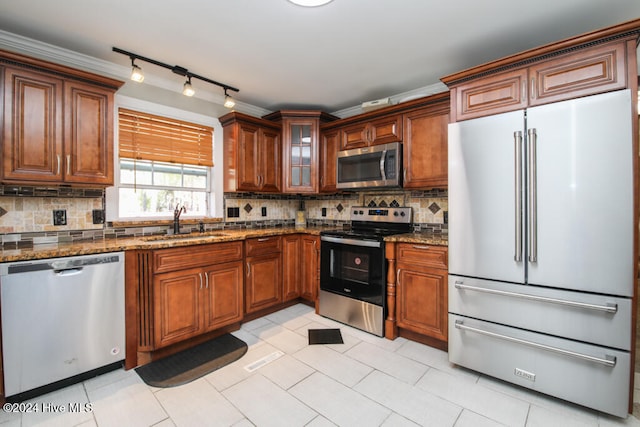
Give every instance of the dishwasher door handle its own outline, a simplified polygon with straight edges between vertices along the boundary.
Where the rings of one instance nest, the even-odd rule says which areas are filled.
[[[54,269],[54,274],[61,277],[66,276],[72,276],[80,274],[83,272],[83,268],[69,268],[71,269],[55,270]]]

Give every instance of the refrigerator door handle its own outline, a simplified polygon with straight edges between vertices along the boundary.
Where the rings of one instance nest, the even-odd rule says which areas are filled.
[[[514,259],[517,263],[522,261],[522,132],[517,130],[514,134],[514,151],[515,195],[515,246]]]
[[[537,173],[536,169],[537,165],[536,154],[537,136],[537,132],[535,128],[528,129],[528,151],[529,173],[529,180],[528,184],[529,188],[529,261],[533,263],[537,262],[537,178]]]
[[[526,340],[501,334],[465,325],[462,320],[455,320],[455,328],[472,332],[523,345],[556,353],[563,355],[580,359],[604,365],[611,368],[615,367],[617,360],[615,356],[605,354],[604,358],[594,356],[547,345]]]

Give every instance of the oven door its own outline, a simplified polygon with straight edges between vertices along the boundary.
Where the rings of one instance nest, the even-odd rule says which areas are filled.
[[[329,292],[353,298],[383,307],[386,306],[384,295],[386,272],[384,245],[381,240],[337,237],[333,236],[321,236],[321,272],[320,289]]]

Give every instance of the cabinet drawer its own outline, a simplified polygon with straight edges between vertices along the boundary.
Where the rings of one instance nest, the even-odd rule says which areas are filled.
[[[154,272],[159,273],[178,270],[209,265],[213,263],[219,263],[238,260],[242,260],[242,241],[219,243],[204,245],[196,245],[184,247],[168,249],[163,249],[154,251]]]
[[[576,340],[628,350],[632,347],[629,332],[632,316],[631,299],[522,285],[476,279],[450,275],[448,279],[449,312],[522,328],[530,329]],[[617,306],[616,312],[607,312],[597,307]]]
[[[397,263],[417,264],[434,268],[446,269],[448,268],[447,247],[443,246],[436,246],[423,244],[401,243],[397,246]]]
[[[457,364],[521,386],[602,411],[622,417],[626,416],[628,404],[630,357],[628,352],[577,342],[460,316],[449,315],[449,361]],[[592,360],[585,360],[582,355],[606,362],[612,362],[612,366]]]
[[[269,237],[247,239],[245,242],[245,256],[248,257],[262,255],[268,253],[281,252],[281,236],[271,236]]]

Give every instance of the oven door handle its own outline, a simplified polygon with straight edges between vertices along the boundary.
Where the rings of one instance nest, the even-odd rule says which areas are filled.
[[[347,238],[327,236],[321,236],[321,241],[333,243],[351,245],[356,246],[377,248],[381,247],[381,242],[379,241],[364,240]]]

